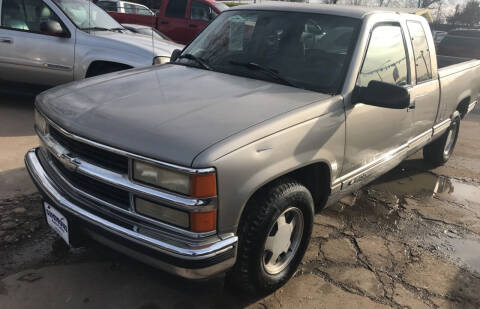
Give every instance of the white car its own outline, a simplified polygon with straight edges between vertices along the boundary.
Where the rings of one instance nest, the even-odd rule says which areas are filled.
[[[156,14],[147,7],[141,4],[124,1],[110,0],[102,0],[95,3],[100,7],[107,11],[130,14],[147,15],[152,16]]]
[[[150,37],[133,33],[124,28],[103,10],[91,2],[83,0],[0,0],[0,88],[22,85],[35,86],[41,89],[47,88],[71,81],[130,68],[147,66],[168,62],[172,51],[184,46],[159,38]]]

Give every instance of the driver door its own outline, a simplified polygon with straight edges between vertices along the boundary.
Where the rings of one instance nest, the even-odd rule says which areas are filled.
[[[412,113],[405,109],[392,109],[367,105],[360,102],[346,107],[346,148],[344,165],[342,173],[344,179],[348,185],[359,182],[370,176],[372,172],[381,168],[394,160],[409,139],[409,129],[412,123]],[[407,57],[407,51],[402,30],[399,24],[380,24],[373,29],[365,59],[357,80],[357,87],[365,87],[373,80],[381,81],[401,86],[408,87],[410,82]]]
[[[1,0],[0,33],[0,70],[2,74],[2,78],[8,81],[46,86],[52,86],[68,82],[73,80],[74,48],[75,42],[74,33],[70,33],[70,37],[60,37],[41,32],[41,23],[51,20],[59,22],[65,30],[64,25],[52,9],[43,0]]]

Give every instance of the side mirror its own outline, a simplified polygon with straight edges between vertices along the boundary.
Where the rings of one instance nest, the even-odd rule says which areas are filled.
[[[59,22],[51,20],[47,20],[49,21],[42,22],[40,25],[40,31],[45,34],[63,37],[67,37],[67,33],[64,30]]]
[[[410,94],[405,88],[395,85],[378,81],[370,81],[367,87],[357,87],[354,92],[353,99],[353,103],[361,103],[374,106],[396,109],[404,109],[410,107]]]
[[[170,62],[175,62],[178,58],[182,52],[183,51],[179,49],[175,49],[172,53],[170,58]]]

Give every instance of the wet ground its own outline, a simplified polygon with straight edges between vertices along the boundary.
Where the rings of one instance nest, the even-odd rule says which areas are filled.
[[[145,309],[168,308],[235,308],[240,307],[265,308],[480,308],[480,114],[471,114],[461,125],[461,135],[454,155],[446,166],[431,170],[421,161],[421,154],[415,155],[369,186],[316,216],[313,239],[299,270],[286,286],[266,298],[252,299],[224,287],[223,277],[201,282],[192,282],[179,279],[122,256],[106,248],[93,244],[81,249],[67,250],[57,236],[46,227],[41,216],[39,195],[21,189],[30,185],[24,178],[25,172],[10,155],[10,162],[4,156],[4,149],[0,153],[0,181],[13,170],[18,181],[8,184],[20,192],[12,196],[0,195],[0,308],[126,308]],[[7,153],[23,152],[32,141],[28,131],[20,134],[28,143],[19,143]],[[10,132],[4,134],[0,127],[0,145],[15,143]],[[25,124],[31,125],[29,118],[25,116]],[[25,107],[25,113],[32,112]]]

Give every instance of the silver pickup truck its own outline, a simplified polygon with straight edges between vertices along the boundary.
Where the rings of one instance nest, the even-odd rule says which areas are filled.
[[[167,62],[173,50],[182,46],[171,41],[132,33],[124,28],[100,8],[86,0],[0,0],[0,87],[4,84],[20,87],[26,85],[32,88],[46,88],[72,81],[129,68],[146,66]]]
[[[309,243],[314,213],[331,204],[396,166],[409,155],[423,148],[425,161],[431,165],[443,165],[452,154],[458,135],[461,120],[476,104],[480,89],[480,61],[454,58],[437,58],[433,40],[426,20],[419,16],[354,7],[295,4],[262,4],[236,7],[221,14],[183,51],[174,51],[171,64],[114,73],[75,83],[43,93],[36,100],[36,129],[43,145],[26,153],[26,166],[44,197],[47,221],[69,243],[76,246],[85,235],[133,257],[183,277],[201,279],[226,271],[228,282],[247,291],[269,292],[284,284],[295,272]]]

